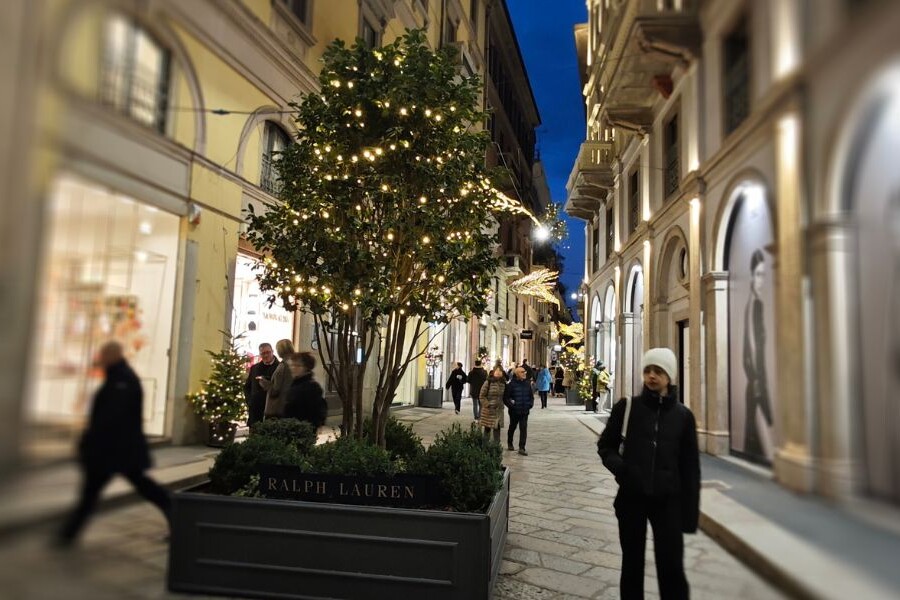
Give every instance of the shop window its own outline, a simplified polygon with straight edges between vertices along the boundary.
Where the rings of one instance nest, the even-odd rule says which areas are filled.
[[[27,416],[36,426],[51,425],[73,433],[86,421],[92,395],[104,374],[91,365],[102,344],[114,340],[123,344],[126,357],[141,381],[144,394],[143,409],[144,431],[149,435],[164,434],[180,223],[179,218],[142,202],[67,175],[54,182],[46,214],[47,226],[40,278],[36,337]]]
[[[592,231],[593,236],[592,245],[592,269],[594,273],[601,267],[601,259],[600,246],[601,236],[600,225],[598,224]]]
[[[260,187],[272,195],[276,195],[280,192],[281,186],[275,164],[279,152],[283,151],[290,144],[290,138],[281,127],[270,121],[266,121],[264,133],[264,137],[261,172]]]
[[[479,20],[479,0],[471,0],[470,4],[470,8],[469,15],[475,35],[476,39],[477,39]]]
[[[232,332],[240,337],[236,343],[239,350],[248,358],[248,362],[253,362],[257,357],[259,345],[268,342],[274,348],[279,340],[284,339],[294,340],[294,314],[283,309],[278,301],[270,306],[269,295],[260,289],[257,275],[260,271],[260,261],[248,255],[238,254],[236,262],[233,299],[234,305],[232,321]]]
[[[745,120],[749,113],[749,40],[747,23],[746,19],[742,19],[729,36],[724,40],[724,69],[725,135],[731,133]]]
[[[664,131],[664,196],[667,198],[678,191],[680,182],[680,164],[679,141],[678,114],[674,114],[670,119],[665,126]]]
[[[106,21],[104,29],[103,51],[100,67],[100,100],[131,118],[160,132],[165,132],[169,89],[170,53],[137,24],[121,15],[113,15]]]

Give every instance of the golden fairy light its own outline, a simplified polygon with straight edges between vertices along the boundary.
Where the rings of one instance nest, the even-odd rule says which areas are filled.
[[[554,292],[558,275],[558,271],[551,271],[545,268],[540,268],[524,276],[509,284],[508,288],[510,292],[520,295],[531,296],[536,298],[541,301],[559,306],[559,301]]]

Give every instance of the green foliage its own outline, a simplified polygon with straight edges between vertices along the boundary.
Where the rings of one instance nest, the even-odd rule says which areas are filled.
[[[421,316],[429,322],[448,322],[452,312],[469,315],[484,312],[491,275],[498,262],[492,251],[497,237],[485,227],[496,208],[496,197],[483,163],[489,135],[474,128],[487,120],[479,102],[480,79],[460,76],[458,51],[449,47],[432,51],[422,31],[410,31],[389,45],[373,49],[358,43],[349,48],[340,40],[331,43],[324,54],[319,93],[307,94],[297,108],[298,139],[276,159],[281,181],[280,204],[259,215],[250,213],[248,239],[258,249],[271,256],[259,278],[262,289],[291,310],[301,304],[318,315],[357,307],[365,323],[392,312]]]
[[[425,455],[408,468],[410,473],[436,475],[453,509],[462,512],[485,511],[502,484],[501,464],[502,450],[498,444],[491,442],[485,443],[481,432],[475,427],[465,430],[455,423],[452,427],[439,433]]]
[[[403,423],[390,415],[387,422],[385,430],[385,448],[393,461],[400,461],[406,465],[410,464],[421,456],[425,451],[421,437],[416,434],[411,425]],[[365,419],[363,426],[363,438],[368,439],[371,433],[371,419]]]
[[[302,455],[308,454],[315,445],[317,440],[316,430],[310,423],[293,418],[269,418],[255,425],[251,432],[250,437],[265,437],[272,438],[293,446]]]
[[[243,388],[247,375],[244,358],[237,350],[231,336],[224,332],[227,338],[227,347],[219,352],[206,351],[212,358],[213,374],[201,383],[201,392],[187,394],[187,399],[190,403],[194,412],[205,422],[213,424],[246,420],[247,412]]]
[[[259,490],[260,476],[257,474],[251,476],[247,484],[232,494],[233,496],[240,497],[250,497],[254,498],[263,497]]]
[[[367,476],[385,475],[390,476],[396,472],[396,466],[392,461],[387,451],[364,440],[357,439],[351,436],[344,436],[333,442],[316,446],[309,456],[308,472],[328,474]]]
[[[257,475],[261,465],[289,465],[304,466],[304,459],[294,446],[278,439],[265,436],[251,436],[242,443],[233,443],[225,447],[216,458],[215,462],[209,473],[212,491],[221,494],[232,494],[245,487],[250,483],[252,475]]]

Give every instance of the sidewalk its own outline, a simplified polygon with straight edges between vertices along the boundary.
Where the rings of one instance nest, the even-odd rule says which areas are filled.
[[[792,597],[875,599],[900,597],[900,570],[895,567],[900,550],[900,536],[819,499],[796,496],[765,477],[731,461],[703,455],[702,528],[705,533],[686,537],[686,564],[693,598],[781,598],[773,585]],[[504,463],[512,468],[512,493],[508,543],[495,596],[497,600],[617,598],[620,561],[616,523],[611,504],[616,485],[596,456],[595,442],[605,420],[578,407],[564,407],[562,399],[551,399],[549,410],[534,409],[529,422],[528,458],[504,451]],[[164,524],[151,505],[131,502],[137,497],[125,481],[115,481],[104,494],[103,513],[92,524],[76,561],[78,569],[58,571],[39,582],[29,581],[51,557],[46,555],[43,540],[75,502],[80,476],[75,463],[35,469],[0,489],[0,562],[5,563],[0,589],[15,589],[17,598],[71,597],[178,598],[164,591],[166,553]],[[217,450],[200,446],[155,449],[153,477],[169,488],[185,487],[204,479]],[[443,409],[402,408],[393,412],[398,419],[412,424],[426,444],[454,422],[466,427],[472,423],[471,404],[465,400],[460,416],[446,402]],[[648,599],[657,597],[651,541],[648,545],[646,590]],[[72,595],[44,595],[47,590],[80,590]]]
[[[31,528],[36,525],[59,520],[74,506],[78,496],[81,476],[77,463],[73,460],[48,466],[30,469],[5,482],[0,492],[0,537]],[[154,466],[148,474],[167,489],[177,489],[203,482],[218,450],[204,446],[171,446],[152,450]],[[102,510],[124,505],[139,497],[127,481],[119,477],[114,479],[104,491],[100,506]]]
[[[792,596],[802,598],[879,600],[900,597],[900,570],[896,559],[900,554],[900,535],[873,525],[856,515],[816,497],[796,495],[780,486],[760,469],[749,468],[730,458],[720,458],[704,454],[700,456],[703,485],[701,504],[701,528],[771,583]],[[582,413],[577,418],[587,427],[599,435],[604,426],[605,418]]]

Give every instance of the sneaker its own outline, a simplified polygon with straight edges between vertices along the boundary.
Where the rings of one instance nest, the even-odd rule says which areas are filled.
[[[514,451],[515,449],[513,445],[512,444],[508,444],[507,450],[510,451]]]
[[[528,456],[528,455],[527,451],[523,448],[518,450],[518,454],[524,456]]]
[[[455,410],[455,414],[458,415],[460,411],[459,410]]]

